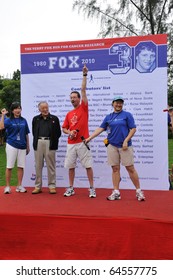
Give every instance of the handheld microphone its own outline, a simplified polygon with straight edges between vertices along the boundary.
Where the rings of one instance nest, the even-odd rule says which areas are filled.
[[[169,108],[163,110],[163,112],[168,112],[173,110],[173,107],[169,107]]]
[[[69,138],[72,139],[75,137],[71,135],[70,134]],[[74,130],[76,131],[76,132],[75,136],[79,131],[78,129]]]
[[[86,142],[83,141],[85,140],[84,136],[81,136],[81,139],[89,151],[90,149],[90,148]]]

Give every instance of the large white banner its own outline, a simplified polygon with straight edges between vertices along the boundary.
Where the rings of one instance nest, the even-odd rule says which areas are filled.
[[[73,108],[70,101],[70,91],[75,90],[80,91],[83,65],[86,64],[89,70],[87,81],[87,92],[89,103],[89,129],[91,133],[99,126],[106,115],[112,112],[111,102],[115,96],[120,95],[125,99],[124,109],[132,113],[135,119],[137,127],[137,131],[133,139],[133,145],[135,152],[135,166],[139,175],[142,189],[155,190],[165,190],[169,189],[168,175],[168,156],[167,115],[162,110],[167,107],[167,40],[166,35],[152,35],[150,36],[89,40],[83,41],[48,43],[21,45],[21,95],[22,99],[23,115],[28,121],[30,130],[33,116],[39,113],[37,106],[40,101],[47,101],[49,104],[50,112],[58,116],[62,126],[66,113]],[[106,136],[106,132],[89,142],[93,157],[93,165],[95,185],[96,188],[112,188],[111,169],[107,164],[107,153],[103,141]],[[68,171],[64,167],[64,160],[66,151],[67,139],[67,135],[62,134],[59,145],[59,149],[56,154],[57,183],[57,187],[68,187]],[[24,180],[24,186],[34,186],[35,174],[34,153],[31,147],[31,151],[27,158]],[[76,170],[75,187],[88,187],[88,182],[85,169],[84,171],[79,162]],[[134,188],[124,167],[121,167],[121,189],[127,189]],[[43,175],[43,180],[44,186],[47,186],[47,170],[44,166]],[[32,132],[30,135],[30,141],[32,144]]]

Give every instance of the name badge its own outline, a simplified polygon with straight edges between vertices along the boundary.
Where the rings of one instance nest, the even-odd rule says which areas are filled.
[[[17,140],[20,140],[20,134],[18,132],[17,136]]]

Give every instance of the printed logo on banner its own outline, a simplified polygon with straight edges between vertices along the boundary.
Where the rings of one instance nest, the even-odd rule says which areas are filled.
[[[148,73],[152,72],[156,69],[157,61],[157,48],[155,44],[153,42],[149,41],[143,41],[145,42],[140,42],[138,45],[133,48],[129,47],[126,43],[122,44],[115,44],[111,47],[109,51],[109,55],[113,55],[114,62],[113,64],[109,64],[108,67],[109,71],[113,73],[114,74],[125,74],[130,70],[134,68],[140,73]],[[132,66],[135,65],[135,67]]]
[[[149,73],[154,71],[156,67],[157,57],[157,52],[156,45],[152,42],[146,41],[148,42],[140,42],[135,48],[135,69],[140,73]]]
[[[32,173],[30,178],[31,180],[35,180],[36,178],[36,174],[34,173]]]
[[[111,55],[113,55],[113,60],[116,62],[108,65],[108,69],[114,74],[125,74],[132,68],[131,55],[131,49],[126,43],[124,44],[115,44],[110,48],[109,53]]]
[[[39,73],[52,73],[79,72],[85,63],[89,67],[90,71],[103,71],[108,70],[114,75],[126,74],[133,69],[142,74],[145,73],[150,73],[154,71],[158,67],[166,67],[165,63],[166,51],[167,51],[166,46],[160,45],[156,46],[152,41],[139,41],[139,43],[132,47],[125,43],[117,43],[113,44],[110,48],[98,50],[94,50],[86,51],[88,50],[76,51],[69,52],[45,53],[33,53],[29,55],[22,54],[21,59],[21,70],[22,74]],[[93,82],[92,76],[89,82]],[[162,56],[159,55],[160,52]]]

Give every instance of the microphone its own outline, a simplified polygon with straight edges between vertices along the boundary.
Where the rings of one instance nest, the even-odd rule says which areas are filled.
[[[79,129],[74,130],[76,131],[75,137],[76,136],[79,131]],[[74,138],[74,136],[70,135],[69,138],[72,139]]]
[[[169,107],[169,108],[163,110],[163,112],[168,112],[173,110],[173,107]]]
[[[90,149],[90,148],[86,142],[83,141],[85,140],[84,136],[81,136],[81,139],[89,151]]]

